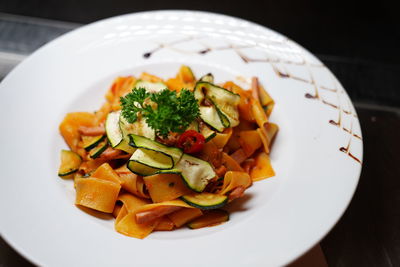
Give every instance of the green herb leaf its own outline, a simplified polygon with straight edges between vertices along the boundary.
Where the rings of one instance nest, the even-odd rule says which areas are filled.
[[[139,89],[135,89],[124,97],[121,97],[120,100],[122,108],[122,116],[130,123],[134,123],[137,119],[138,112],[141,112],[144,108],[145,110],[144,102],[150,95],[146,90],[145,88],[137,88]]]
[[[143,88],[133,89],[133,91],[121,99],[122,111],[122,115],[130,123],[136,122],[139,112],[146,119],[146,123],[153,129],[155,130],[157,135],[164,137],[167,137],[170,132],[176,132],[180,133],[186,130],[190,123],[197,118],[200,114],[198,103],[194,96],[193,92],[183,88],[178,95],[175,91],[172,91],[166,89],[156,93],[149,93]]]

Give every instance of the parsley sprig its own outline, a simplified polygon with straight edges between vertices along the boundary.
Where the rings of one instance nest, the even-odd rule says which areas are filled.
[[[190,124],[194,120],[200,115],[198,103],[194,96],[193,92],[183,88],[178,95],[175,91],[172,91],[165,89],[156,93],[147,92],[145,88],[134,88],[130,93],[120,99],[122,110],[122,116],[130,123],[134,123],[138,118],[139,113],[146,119],[146,123],[153,129],[155,130],[157,135],[164,137],[167,137],[170,132],[182,133]]]

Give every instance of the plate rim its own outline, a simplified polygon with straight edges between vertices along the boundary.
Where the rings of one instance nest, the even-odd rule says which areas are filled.
[[[40,51],[44,50],[48,47],[63,41],[64,38],[68,38],[69,35],[74,35],[85,29],[92,27],[93,25],[105,23],[110,20],[127,17],[135,15],[170,12],[175,13],[186,13],[186,12],[220,16],[231,19],[237,20],[248,23],[253,27],[256,26],[271,31],[276,34],[287,38],[296,45],[301,48],[309,54],[315,57],[319,61],[321,60],[301,45],[282,34],[272,29],[258,23],[238,17],[228,15],[219,13],[205,11],[189,10],[166,9],[164,10],[153,10],[130,13],[123,14],[106,18],[84,25],[73,30],[58,37],[42,46],[31,54],[23,61],[13,68],[1,82],[0,84],[5,84],[13,73],[17,72],[21,65],[32,58]],[[362,163],[357,170],[356,181],[355,185],[352,189],[345,206],[342,209],[340,214],[333,223],[332,223],[321,237],[306,248],[302,250],[303,252],[299,255],[292,257],[290,261],[284,264],[289,264],[291,263],[303,255],[323,239],[327,235],[343,216],[352,200],[358,187],[360,177],[362,169]],[[23,247],[13,241],[6,233],[1,230],[1,235],[4,240],[23,257],[33,264],[41,265],[39,263],[33,254],[28,253]],[[342,88],[351,102],[350,103],[354,109],[354,105],[344,87]],[[362,144],[360,158],[362,161],[364,150]],[[328,71],[335,77],[329,68]],[[357,117],[357,123],[360,124],[360,123]],[[360,131],[362,130],[360,126]],[[361,136],[362,132],[360,132]]]

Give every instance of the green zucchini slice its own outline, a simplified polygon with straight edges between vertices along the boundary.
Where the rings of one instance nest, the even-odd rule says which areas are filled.
[[[205,75],[200,78],[199,81],[213,83],[214,81],[214,75],[213,77],[212,73],[209,73]]]
[[[158,152],[170,157],[172,160],[172,164],[171,168],[179,161],[183,154],[183,152],[181,149],[173,147],[169,147],[165,145],[145,137],[134,134],[129,134],[130,140],[130,145],[137,148],[141,148]]]
[[[210,141],[212,139],[216,136],[216,131],[213,130],[209,128],[206,124],[202,123],[199,127],[199,131],[205,138],[206,142]]]
[[[171,156],[168,155],[161,152],[156,151],[142,148],[138,148],[132,155],[129,161],[133,161],[152,168],[164,170],[167,169],[172,169],[174,165],[174,162]]]
[[[124,136],[120,126],[120,117],[121,111],[116,111],[108,114],[105,125],[107,137],[111,146],[116,149],[119,149],[124,151],[130,154],[132,154],[135,150],[133,147],[129,146],[129,138],[126,136]]]
[[[135,150],[136,149],[129,145],[129,134],[135,134],[142,135],[151,139],[155,139],[155,131],[148,126],[144,119],[139,119],[135,122],[131,124],[121,115],[121,111],[116,111],[108,114],[106,121],[106,130],[107,136],[112,147],[118,149],[122,150],[132,155]]]
[[[159,92],[163,90],[168,88],[167,85],[161,82],[158,82],[154,83],[142,80],[138,80],[135,85],[135,88],[144,88],[149,92],[155,92],[153,93]]]
[[[228,197],[224,195],[215,194],[206,192],[203,192],[203,193],[187,195],[182,196],[181,199],[191,206],[202,209],[203,210],[216,209],[224,206],[228,201]]]
[[[152,175],[159,171],[158,169],[150,167],[140,163],[133,161],[128,161],[127,166],[128,169],[132,172],[138,175],[143,176],[147,176]]]
[[[222,132],[224,129],[225,128],[224,125],[223,125],[219,115],[218,112],[214,106],[200,106],[199,108],[200,112],[200,116],[205,123],[206,123],[214,129],[218,131],[218,132]]]
[[[99,135],[97,136],[82,136],[83,146],[86,151],[88,151],[95,147],[98,144],[105,139],[105,135]]]
[[[144,118],[138,118],[138,120],[131,124],[122,116],[120,116],[120,118],[119,122],[121,131],[124,137],[127,141],[129,144],[129,139],[128,135],[130,134],[134,134],[138,135],[143,136],[152,140],[156,139],[155,138],[155,132],[146,122]]]
[[[199,122],[196,120],[195,120],[185,129],[188,130],[194,130],[198,132],[200,132],[199,129]]]
[[[206,142],[207,142],[216,136],[216,131],[212,130],[204,123],[200,123],[196,120],[192,122],[186,130],[194,130],[202,134],[205,138]]]
[[[89,156],[93,159],[100,157],[101,154],[107,149],[108,145],[108,139],[101,141],[98,145],[89,151]]]
[[[213,99],[209,99],[209,101],[211,101],[214,105],[218,115],[219,115],[219,117],[224,128],[228,128],[231,127],[231,122],[228,118],[218,107]]]
[[[105,126],[107,137],[109,139],[110,145],[114,148],[116,148],[123,140],[122,132],[121,131],[119,127],[119,123],[120,111],[116,111],[114,112],[110,112],[107,116]]]
[[[201,104],[205,98],[214,104],[213,106],[209,106],[207,112],[204,114],[200,108],[201,118],[212,127],[221,132],[221,126],[216,122],[217,118],[214,113],[217,113],[223,127],[227,128],[230,127],[236,127],[239,123],[239,115],[237,107],[240,101],[240,96],[232,92],[221,87],[215,85],[209,82],[200,81],[196,84],[195,89],[195,97],[199,102]]]
[[[229,214],[227,211],[223,210],[215,209],[217,210],[211,210],[201,216],[196,218],[188,223],[187,226],[191,229],[196,229],[204,227],[213,226],[220,224],[229,220]]]
[[[81,157],[76,153],[72,151],[66,150],[61,150],[61,161],[60,166],[58,171],[58,175],[65,178],[69,175],[70,175],[78,171],[80,165],[82,161]]]
[[[186,154],[183,154],[182,158],[178,163],[175,168],[176,169],[180,170],[182,178],[187,186],[191,189],[196,192],[202,192],[205,188],[209,181],[216,176],[215,172],[209,163],[200,159],[194,157]]]

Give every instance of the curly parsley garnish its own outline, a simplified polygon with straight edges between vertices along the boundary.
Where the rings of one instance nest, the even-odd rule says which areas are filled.
[[[190,124],[194,120],[200,115],[199,106],[197,101],[194,96],[193,92],[183,88],[178,95],[175,91],[172,91],[165,89],[156,93],[147,92],[145,88],[134,88],[130,93],[120,99],[122,108],[122,116],[130,123],[134,123],[138,118],[139,113],[146,119],[146,123],[153,129],[155,130],[157,135],[164,137],[167,137],[170,132],[182,133]]]

